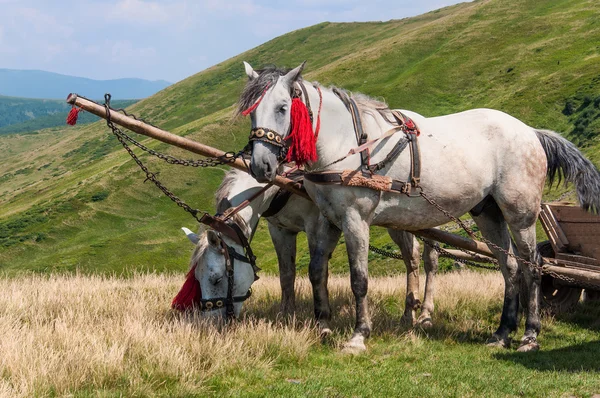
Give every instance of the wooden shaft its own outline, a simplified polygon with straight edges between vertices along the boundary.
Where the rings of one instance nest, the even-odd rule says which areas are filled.
[[[486,256],[484,257],[473,254],[466,253],[459,250],[451,249],[443,249],[446,251],[451,255],[456,257],[460,259],[476,262],[485,263],[493,263],[493,259]],[[440,253],[440,256],[445,257],[444,253]]]
[[[489,248],[485,243],[462,237],[462,236],[437,229],[424,229],[426,230],[410,231],[424,238],[430,239],[444,243],[480,254],[490,257],[495,258],[495,257]]]
[[[150,137],[200,155],[210,157],[217,157],[225,155],[223,151],[168,132],[122,114],[116,111],[110,113],[111,121],[136,133]],[[102,106],[92,101],[80,97],[75,94],[70,94],[67,99],[67,102],[102,118],[106,119],[106,109]],[[287,178],[278,175],[275,179],[274,184],[291,192],[310,200],[305,190],[297,183]],[[249,172],[245,164],[241,159],[237,158],[232,162],[227,164],[233,167],[245,172]]]
[[[583,282],[589,284],[596,285],[600,290],[600,273],[596,271],[589,271],[581,269],[569,268],[567,267],[548,264],[543,264],[543,270],[547,272],[551,272],[571,278],[578,282]],[[557,262],[561,262],[558,259]]]

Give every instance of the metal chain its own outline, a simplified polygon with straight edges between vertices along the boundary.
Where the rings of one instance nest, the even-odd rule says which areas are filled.
[[[197,215],[202,212],[197,209],[193,209],[164,186],[156,177],[155,173],[149,171],[147,167],[143,164],[127,144],[126,141],[125,134],[121,131],[109,121],[108,126],[112,129],[114,134],[132,158],[144,172],[146,175],[146,180],[143,182],[150,180],[169,198],[180,207],[189,213],[200,223],[200,217]]]
[[[432,244],[428,241],[421,238],[424,244],[430,247],[434,250],[441,256],[451,259],[455,261],[472,267],[489,270],[496,270],[496,271],[500,269],[498,265],[497,260],[490,258],[489,261],[493,264],[497,264],[493,266],[487,266],[468,260],[458,257],[437,245],[438,244]],[[458,248],[460,250],[469,254],[468,251]],[[483,260],[485,258],[480,256],[475,256]],[[486,257],[485,260],[488,260]]]
[[[200,160],[182,159],[150,149],[131,137],[125,133],[119,130],[121,132],[121,136],[132,144],[146,152],[170,164],[194,167],[214,167],[227,164],[234,162],[236,158],[240,157],[247,152],[249,147],[247,146],[237,153],[232,151],[227,152],[223,155],[216,157],[210,157]],[[121,108],[108,110],[110,106],[111,94],[105,94],[105,107],[107,110],[107,117],[110,118],[110,111],[117,111],[127,116],[156,128],[160,128],[153,124],[128,112],[124,109]]]
[[[557,279],[574,284],[578,282],[575,279],[562,275],[557,274],[557,273],[543,268],[543,266],[534,263],[526,259],[516,255],[490,241],[484,237],[480,239],[491,248],[493,248],[512,258],[525,264],[542,274],[547,274]],[[421,196],[429,203],[457,224],[473,239],[477,239],[475,233],[461,220],[451,214],[432,199],[421,190]]]
[[[218,157],[212,157],[201,160],[180,159],[170,155],[161,153],[151,149],[145,146],[128,135],[122,132],[121,131],[123,138],[144,151],[170,164],[194,167],[214,167],[227,164],[234,162],[236,158],[241,157],[246,151],[246,147],[237,153],[233,152],[227,152],[223,155]]]
[[[197,209],[194,209],[188,205],[170,191],[156,178],[156,174],[149,171],[147,167],[143,164],[128,145],[126,141],[129,137],[116,126],[112,123],[110,115],[110,94],[105,94],[105,104],[107,125],[125,149],[146,175],[146,180],[143,182],[150,180],[168,197],[175,203],[189,213],[200,223],[200,218],[198,215],[201,211]]]
[[[562,194],[556,199],[553,201],[551,202],[560,202],[575,192],[574,190],[570,190]]]
[[[377,254],[379,254],[383,256],[396,259],[403,260],[403,258],[401,254],[395,252],[387,251],[383,249],[375,247],[376,246],[369,245],[369,250]]]

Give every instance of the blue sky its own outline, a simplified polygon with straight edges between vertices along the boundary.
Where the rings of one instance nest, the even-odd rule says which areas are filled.
[[[36,69],[96,79],[135,77],[153,80],[161,79],[176,82],[229,58],[287,32],[322,22],[384,21],[412,16],[460,2],[456,0],[300,0],[275,1],[253,0],[169,0],[161,1],[139,0],[82,0],[60,1],[28,0],[0,0],[0,68],[17,69]]]

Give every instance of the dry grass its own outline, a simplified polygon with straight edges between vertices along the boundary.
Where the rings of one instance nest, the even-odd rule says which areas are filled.
[[[202,321],[196,315],[184,316],[172,312],[169,308],[170,301],[182,283],[182,276],[150,275],[137,275],[130,279],[94,276],[26,276],[0,280],[0,396],[67,395],[84,391],[122,393],[126,395],[152,395],[158,392],[178,394],[207,392],[206,379],[236,371],[269,369],[282,356],[287,360],[302,361],[319,341],[312,320],[310,284],[307,279],[298,279],[298,311],[295,319],[283,318],[277,312],[279,301],[279,283],[277,277],[263,277],[256,283],[254,296],[247,305],[245,318],[235,326],[227,328]],[[439,276],[436,304],[441,333],[460,333],[477,327],[477,316],[463,316],[462,311],[489,312],[490,306],[499,305],[503,285],[500,275],[464,272]],[[371,279],[370,290],[375,334],[395,333],[400,337],[408,331],[398,323],[404,295],[404,276]],[[341,342],[353,325],[353,307],[347,277],[332,277],[330,285],[334,316],[335,344]],[[453,332],[445,327],[448,321],[453,322]]]

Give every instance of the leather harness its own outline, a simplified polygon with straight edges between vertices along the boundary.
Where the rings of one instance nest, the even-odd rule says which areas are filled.
[[[380,114],[391,124],[397,125],[381,137],[388,137],[398,131],[403,131],[405,135],[386,156],[383,160],[375,164],[371,164],[370,146],[382,138],[367,142],[367,136],[364,132],[360,115],[356,102],[343,91],[334,89],[334,93],[340,98],[352,116],[358,147],[350,151],[348,155],[361,153],[361,168],[356,170],[309,172],[304,174],[305,179],[318,184],[338,184],[348,186],[363,187],[380,191],[406,194],[411,197],[418,196],[421,189],[420,184],[421,165],[419,144],[417,138],[420,134],[418,127],[409,117],[396,110],[390,111],[395,120],[390,121],[380,109]],[[406,182],[375,174],[395,158],[409,145],[411,160],[410,182]]]

